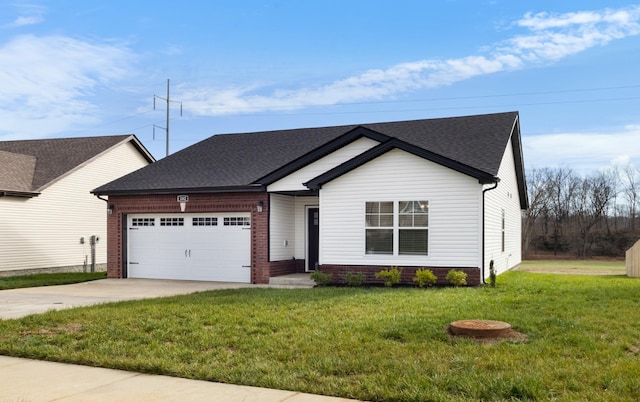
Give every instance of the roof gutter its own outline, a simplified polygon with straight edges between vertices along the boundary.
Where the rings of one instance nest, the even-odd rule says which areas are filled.
[[[100,190],[100,187],[89,192],[95,195],[117,196],[126,195],[150,195],[197,194],[221,193],[228,192],[262,192],[266,191],[266,186],[255,184],[256,185],[240,186],[214,187],[207,187],[199,188],[195,187],[189,188],[177,188],[155,189],[147,189],[111,190]]]
[[[481,273],[481,278],[482,284],[486,284],[485,277],[485,242],[486,244],[485,235],[485,215],[486,217],[485,208],[485,194],[489,191],[495,190],[498,186],[500,179],[496,176],[493,187],[486,188],[482,192],[482,250]]]
[[[11,196],[25,198],[33,198],[38,196],[41,194],[38,192],[29,192],[17,191],[8,190],[4,191],[0,191],[0,197],[4,197]]]

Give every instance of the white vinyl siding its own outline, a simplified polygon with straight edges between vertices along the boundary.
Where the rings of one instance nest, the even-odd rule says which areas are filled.
[[[475,179],[401,150],[395,149],[324,185],[320,191],[320,264],[373,265],[396,265],[446,267],[478,267],[480,262],[480,225],[481,185]],[[365,205],[367,201],[408,201],[429,200],[428,256],[404,255],[365,255]]]
[[[29,199],[13,197],[0,197],[0,271],[68,267],[82,267],[85,262],[91,263],[90,237],[96,234],[100,239],[96,247],[96,264],[106,264],[106,248],[107,244],[106,229],[107,204],[89,192],[95,188],[147,165],[147,160],[129,143],[124,143],[91,160],[87,163],[44,189],[40,195]],[[84,245],[79,241],[84,237]]]
[[[270,261],[277,261],[288,260],[293,258],[300,259],[304,259],[306,254],[306,208],[310,206],[318,207],[318,197],[312,196],[289,196],[274,194],[270,194]],[[288,243],[285,247],[285,241]]]
[[[511,139],[507,145],[499,170],[498,175],[500,179],[497,189],[488,191],[485,196],[485,276],[489,276],[489,263],[493,258],[496,271],[501,273],[521,263],[521,218],[520,201],[515,170],[515,163]],[[505,240],[504,251],[502,251],[502,218],[503,210],[505,226],[504,231]]]
[[[379,144],[377,141],[363,137],[310,164],[269,185],[267,190],[271,192],[309,190],[302,184],[372,148]]]
[[[269,223],[270,233],[269,237],[270,245],[270,261],[276,261],[289,260],[295,257],[296,238],[295,227],[296,229],[295,220],[296,218],[294,213],[295,203],[295,197],[272,194],[270,197],[270,225]]]

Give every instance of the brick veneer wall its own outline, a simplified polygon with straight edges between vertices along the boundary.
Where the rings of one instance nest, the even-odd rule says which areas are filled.
[[[375,275],[379,271],[392,268],[388,266],[363,266],[341,265],[334,265],[324,264],[319,267],[320,272],[333,274],[332,284],[344,284],[343,276],[348,272],[362,272],[365,276],[365,283],[370,284],[383,284],[384,280],[376,278]],[[401,280],[401,284],[412,285],[416,285],[413,279],[417,270],[421,268],[430,269],[437,278],[437,285],[447,285],[448,283],[445,278],[448,272],[454,268],[426,267],[397,267],[402,269]],[[476,286],[481,284],[480,272],[480,268],[455,268],[467,274],[467,285],[472,286]]]
[[[189,195],[189,201],[186,206],[185,213],[226,212],[251,212],[251,283],[264,284],[269,283],[270,271],[270,264],[268,260],[268,224],[269,198],[265,192],[246,192],[242,193],[198,194],[180,193]],[[123,251],[126,246],[123,242],[123,231],[126,227],[125,214],[154,213],[180,213],[180,205],[177,201],[177,194],[170,195],[130,195],[110,196],[108,203],[114,207],[107,220],[107,277],[112,278],[122,278],[124,273],[123,265],[124,261]],[[263,202],[263,212],[257,212],[257,205],[259,201]]]
[[[270,262],[270,276],[277,276],[298,273],[305,273],[305,259],[289,259],[291,260],[276,261]]]

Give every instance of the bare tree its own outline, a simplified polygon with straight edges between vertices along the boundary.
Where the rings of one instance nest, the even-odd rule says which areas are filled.
[[[542,170],[533,168],[527,178],[527,182],[529,203],[529,207],[523,214],[523,222],[522,226],[523,236],[523,254],[525,257],[529,255],[529,249],[532,239],[533,232],[539,219],[548,209],[549,199],[548,184],[546,180],[549,175],[546,169]]]
[[[560,240],[565,228],[564,227],[570,216],[571,212],[571,202],[579,187],[581,179],[570,168],[562,167],[554,170],[546,170],[547,177],[545,179],[548,184],[547,190],[549,194],[549,214],[553,227],[553,251],[556,256],[561,247]]]
[[[582,179],[579,185],[579,189],[574,195],[571,201],[572,207],[572,212],[576,222],[581,243],[580,254],[583,258],[587,257],[588,248],[590,241],[591,233],[595,225],[605,217],[610,203],[614,196],[615,192],[615,176],[609,172],[600,172]]]
[[[640,173],[636,167],[633,164],[629,163],[623,167],[622,190],[626,200],[629,213],[629,228],[633,233],[636,228],[635,224],[639,203],[640,177]]]
[[[640,170],[630,163],[584,177],[576,175],[569,167],[533,169],[527,175],[528,194],[530,202],[530,208],[522,214],[522,249],[524,258],[529,257],[533,246],[539,244],[547,251],[553,251],[554,255],[569,251],[578,256],[586,257],[592,253],[611,256],[624,256],[625,249],[640,237],[638,221],[640,213]],[[542,239],[543,243],[537,243],[538,239]]]

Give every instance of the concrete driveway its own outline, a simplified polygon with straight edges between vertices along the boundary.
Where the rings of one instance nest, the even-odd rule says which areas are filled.
[[[105,279],[75,284],[5,290],[0,291],[0,319],[13,319],[48,311],[126,300],[141,299],[179,295],[209,290],[242,288],[264,286],[269,285],[255,285],[240,283],[210,282],[165,280],[134,279]]]

